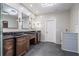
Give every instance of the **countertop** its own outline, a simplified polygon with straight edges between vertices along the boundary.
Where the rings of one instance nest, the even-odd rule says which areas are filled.
[[[24,34],[22,35],[17,35],[13,36],[11,35],[7,35],[3,36],[3,39],[12,39],[21,37],[25,36],[31,39],[32,38],[36,37],[35,36],[34,34]]]
[[[2,39],[13,39],[15,37],[11,35],[6,35],[2,37],[4,38]]]
[[[3,39],[7,39],[16,38],[24,36],[26,36],[30,38],[31,38],[35,37],[35,33],[40,32],[42,31],[27,31],[25,32],[7,32],[3,33]],[[4,34],[5,34],[5,35],[4,36]]]

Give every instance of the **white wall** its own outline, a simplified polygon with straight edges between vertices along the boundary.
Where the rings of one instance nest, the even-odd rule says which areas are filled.
[[[71,22],[70,31],[73,32],[79,33],[79,8],[79,4],[74,4],[72,8],[71,9]],[[79,34],[78,35],[78,54],[79,52]]]
[[[70,14],[68,10],[67,12],[63,12],[63,13],[56,14],[56,21],[57,19],[56,27],[57,25],[56,30],[56,35],[57,33],[56,38],[57,45],[58,44],[62,43],[61,42],[61,32],[66,32],[66,30],[67,28],[69,33],[70,29],[69,31],[70,27]]]
[[[59,44],[60,44],[61,36],[61,32],[65,32],[66,28],[68,28],[69,30],[70,25],[69,27],[70,23],[70,16],[69,11],[65,11],[67,12],[58,13],[45,15],[41,15],[37,17],[37,21],[38,20],[38,18],[41,23],[41,35],[42,33],[41,38],[42,40],[40,41],[45,41],[45,31],[46,33],[45,28],[46,24],[45,26],[46,20],[49,20],[51,17],[52,19],[56,18],[56,30],[57,28],[56,32],[57,36],[56,34],[56,43]],[[51,25],[51,27],[52,27],[52,26]]]
[[[79,33],[79,29],[78,31],[79,27],[79,4],[74,4],[72,8],[71,9],[71,29],[70,27],[71,32],[75,32]]]

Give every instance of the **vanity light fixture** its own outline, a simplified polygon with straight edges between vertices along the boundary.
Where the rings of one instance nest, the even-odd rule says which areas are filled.
[[[48,7],[56,5],[56,3],[41,3],[41,6],[44,7]]]

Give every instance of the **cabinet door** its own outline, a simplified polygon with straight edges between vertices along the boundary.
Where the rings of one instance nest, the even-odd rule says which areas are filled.
[[[13,56],[14,52],[13,54],[14,48],[14,40],[12,39],[6,39],[2,42],[4,43],[3,47],[4,51],[3,52],[5,53],[2,53],[6,56]]]
[[[17,42],[16,45],[16,55],[22,55],[26,53],[26,47],[27,49],[26,45],[26,41],[25,37],[19,37],[21,38],[17,38],[16,41]]]
[[[64,50],[77,53],[78,51],[78,35],[75,33],[67,33],[63,35],[62,48]]]

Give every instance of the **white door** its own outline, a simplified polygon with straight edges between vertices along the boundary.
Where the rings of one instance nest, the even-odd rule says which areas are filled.
[[[48,20],[46,23],[46,41],[56,43],[56,20]]]

